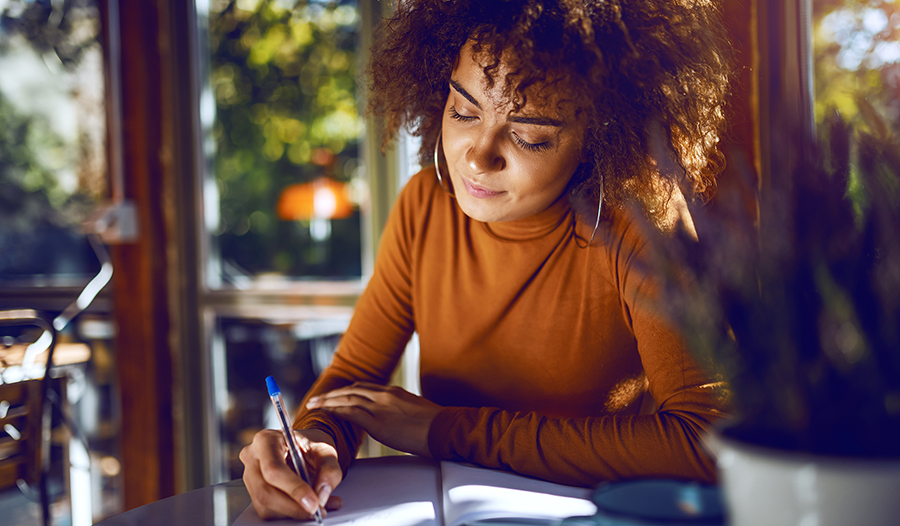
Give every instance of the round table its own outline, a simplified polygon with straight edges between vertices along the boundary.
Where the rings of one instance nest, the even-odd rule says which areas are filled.
[[[205,526],[230,526],[252,501],[241,479],[202,488],[157,501],[106,519],[97,524],[104,526],[145,525],[174,526],[178,525]]]

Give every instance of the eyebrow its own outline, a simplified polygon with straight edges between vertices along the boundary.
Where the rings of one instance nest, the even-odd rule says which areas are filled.
[[[545,126],[562,127],[564,123],[559,120],[541,116],[535,117],[512,115],[506,119],[510,122],[525,124]],[[479,102],[466,90],[459,83],[452,79],[449,80],[450,86],[456,91],[479,109],[483,109]]]
[[[482,109],[480,103],[466,90],[457,82],[450,78],[450,84],[453,88],[456,91],[479,109]]]
[[[507,121],[519,123],[545,126],[562,127],[564,122],[547,117],[530,117],[513,115],[508,117]]]

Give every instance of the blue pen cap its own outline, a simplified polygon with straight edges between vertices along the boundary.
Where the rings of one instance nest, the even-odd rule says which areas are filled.
[[[271,396],[275,396],[280,395],[281,392],[275,380],[272,376],[266,377],[266,382],[270,397]]]

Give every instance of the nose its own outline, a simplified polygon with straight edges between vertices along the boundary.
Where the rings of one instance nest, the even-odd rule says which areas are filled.
[[[500,150],[500,142],[498,134],[492,130],[486,130],[480,134],[471,145],[466,154],[466,161],[473,174],[477,174],[494,172],[502,170],[506,165],[505,159]]]

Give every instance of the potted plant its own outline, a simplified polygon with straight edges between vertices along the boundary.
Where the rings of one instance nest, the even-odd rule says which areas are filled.
[[[818,146],[810,146],[810,155],[759,200],[759,223],[752,221],[737,198],[722,194],[716,208],[691,210],[699,239],[683,233],[665,239],[660,245],[662,268],[670,277],[665,296],[668,311],[684,331],[690,347],[726,381],[735,417],[712,436],[732,525],[900,524],[900,145],[888,126],[861,100],[862,125],[853,129],[835,114],[826,125]]]

